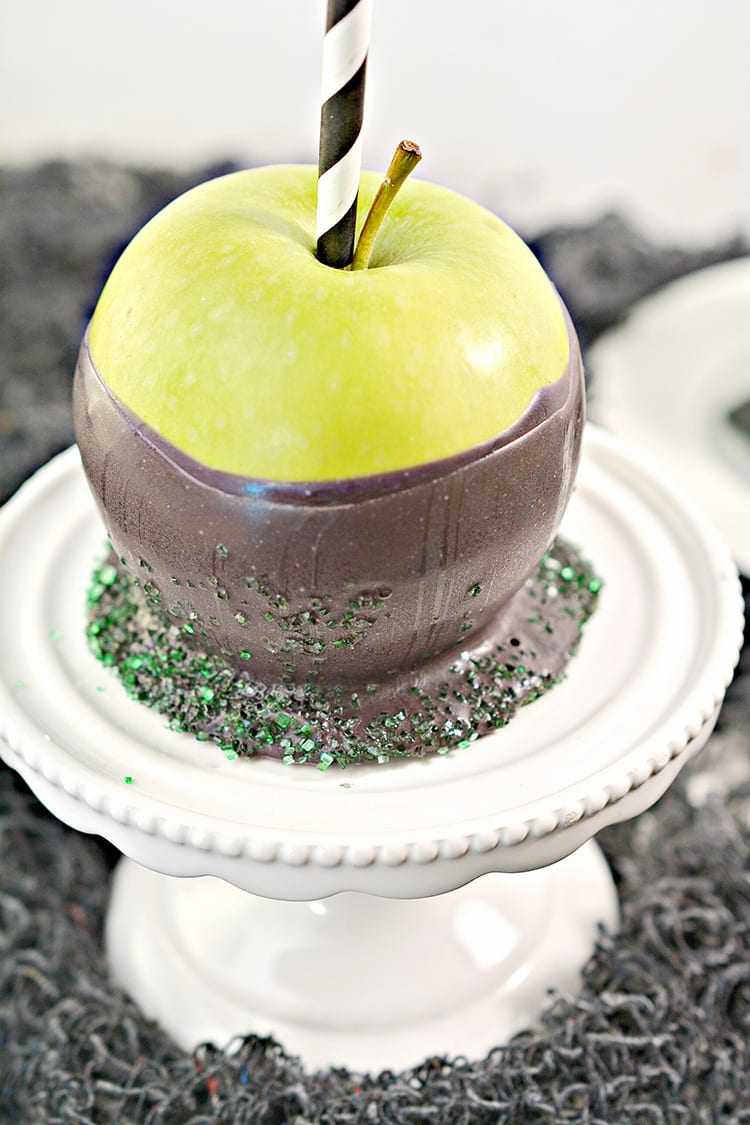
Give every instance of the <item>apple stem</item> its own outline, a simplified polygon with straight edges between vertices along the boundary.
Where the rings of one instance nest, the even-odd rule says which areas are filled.
[[[418,144],[408,140],[402,140],[397,147],[384,179],[374,198],[362,228],[349,269],[353,271],[367,268],[375,241],[386,213],[402,185],[421,159],[422,155]]]

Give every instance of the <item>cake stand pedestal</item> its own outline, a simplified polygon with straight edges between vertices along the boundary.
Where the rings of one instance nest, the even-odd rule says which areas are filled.
[[[190,1048],[205,1039],[226,1045],[231,1031],[273,1035],[310,1067],[345,1065],[354,1070],[402,1069],[436,1053],[478,1057],[526,1026],[541,1008],[551,987],[576,992],[580,969],[590,955],[600,922],[615,931],[618,908],[609,870],[599,848],[592,840],[559,864],[524,874],[489,874],[458,889],[429,898],[387,899],[350,891],[312,902],[280,902],[251,894],[216,879],[176,880],[124,859],[118,865],[107,926],[108,953],[120,984],[177,1040]]]
[[[339,1064],[361,1070],[407,1067],[435,1054],[481,1055],[536,1019],[550,988],[573,989],[602,923],[614,930],[618,913],[612,880],[592,838],[602,826],[639,814],[660,796],[712,729],[741,644],[742,608],[735,568],[704,518],[610,437],[590,428],[576,492],[564,521],[563,535],[584,548],[607,583],[565,681],[514,718],[510,726],[446,756],[324,772],[259,760],[227,762],[216,747],[166,730],[163,717],[134,704],[87,649],[82,624],[85,591],[103,536],[75,451],[64,453],[28,483],[0,514],[0,611],[5,626],[0,652],[0,751],[54,814],[75,828],[105,836],[129,857],[118,866],[107,927],[109,957],[116,979],[188,1050],[206,1038],[224,1046],[245,1033],[273,1034],[309,1068]]]

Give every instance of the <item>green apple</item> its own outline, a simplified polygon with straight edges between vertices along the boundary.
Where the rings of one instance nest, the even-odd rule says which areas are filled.
[[[103,380],[130,411],[180,450],[210,468],[254,478],[293,481],[323,481],[406,468],[443,458],[497,436],[521,416],[538,389],[560,378],[569,359],[568,335],[559,299],[535,258],[515,233],[487,210],[448,190],[423,182],[408,182],[393,203],[380,232],[368,268],[352,272],[323,266],[315,256],[316,170],[308,167],[276,166],[236,173],[201,185],[178,199],[147,224],[125,250],[106,284],[90,326],[91,355]],[[381,177],[362,175],[359,214],[365,214]]]

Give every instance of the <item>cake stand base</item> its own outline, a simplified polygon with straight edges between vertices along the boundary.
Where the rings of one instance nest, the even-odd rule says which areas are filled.
[[[248,1032],[274,1036],[309,1069],[341,1065],[359,1071],[402,1069],[434,1055],[480,1057],[535,1021],[552,989],[576,992],[580,970],[590,955],[600,926],[617,929],[617,899],[610,872],[597,845],[592,841],[552,866],[522,874],[492,873],[449,893],[426,899],[398,900],[348,892],[313,902],[284,902],[251,895],[213,877],[179,879],[157,873],[124,858],[117,867],[107,926],[108,954],[116,981],[188,1051],[207,1039],[223,1047]]]

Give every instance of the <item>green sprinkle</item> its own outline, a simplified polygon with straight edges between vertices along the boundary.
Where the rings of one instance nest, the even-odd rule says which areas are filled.
[[[372,682],[353,690],[294,683],[294,653],[301,651],[310,656],[327,648],[310,633],[325,624],[337,632],[338,647],[351,648],[364,639],[373,620],[363,614],[377,608],[386,590],[351,592],[348,610],[328,612],[331,595],[317,592],[306,607],[289,612],[284,595],[271,588],[267,575],[247,583],[277,613],[266,615],[279,629],[278,643],[264,642],[270,651],[279,653],[279,676],[289,675],[289,682],[263,683],[216,654],[190,646],[186,638],[204,627],[196,612],[188,613],[180,603],[158,605],[158,589],[108,562],[93,572],[91,587],[97,596],[88,605],[87,637],[92,652],[106,666],[113,667],[131,697],[164,713],[170,730],[190,732],[200,742],[212,741],[227,759],[268,754],[288,765],[308,762],[321,770],[357,762],[382,763],[432,752],[443,755],[469,747],[474,740],[505,725],[516,710],[565,678],[561,666],[547,674],[535,653],[547,651],[540,642],[552,632],[558,635],[564,656],[575,649],[581,629],[593,610],[602,582],[571,548],[556,542],[524,587],[523,613],[514,618],[519,634],[508,632],[445,668],[442,679],[407,683],[397,689],[398,704],[377,710],[380,683]],[[187,586],[217,589],[217,581],[182,578]],[[461,626],[466,633],[476,625],[466,613]],[[477,597],[482,590],[478,582],[467,588],[468,596]],[[238,660],[250,661],[252,652],[244,650]],[[241,624],[244,606],[232,613]]]
[[[58,642],[62,639],[62,635],[61,631],[57,629],[54,629],[49,632],[49,636],[52,641]]]
[[[133,783],[133,778],[131,775],[127,775],[123,777],[123,782],[127,785],[132,785]]]
[[[115,582],[117,578],[117,570],[115,566],[111,564],[107,564],[99,570],[99,581],[106,587],[111,587]]]

